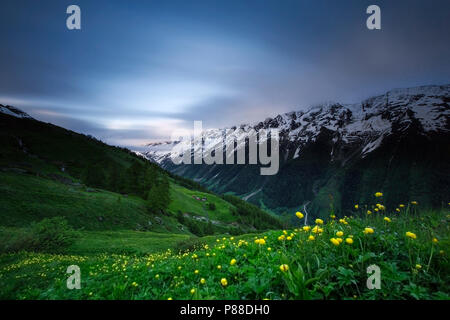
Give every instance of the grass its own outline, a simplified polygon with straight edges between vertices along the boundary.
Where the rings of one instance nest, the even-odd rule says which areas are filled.
[[[210,219],[223,221],[221,222],[229,223],[234,221],[231,210],[235,207],[218,196],[209,193],[205,193],[188,189],[173,183],[171,183],[171,202],[169,205],[168,210],[174,213],[180,212],[187,213],[192,213],[196,215],[208,217]],[[210,210],[207,205],[209,203],[214,203],[216,207],[216,210]],[[194,199],[194,196],[208,199],[205,202]]]
[[[180,242],[185,241],[191,238],[188,234],[174,234],[150,232],[142,232],[136,231],[124,230],[122,231],[87,231],[81,232],[80,238],[68,249],[68,254],[92,255],[102,253],[116,253],[120,252],[130,254],[136,254],[140,255],[158,252],[173,248]]]
[[[126,233],[130,239],[125,242],[126,246],[145,248],[160,244],[158,252],[141,255],[131,254],[97,253],[86,255],[87,248],[100,245],[108,252],[108,238],[115,239],[118,233],[92,232],[86,235],[88,239],[74,245],[82,254],[56,255],[24,252],[0,255],[0,298],[5,299],[220,299],[449,299],[450,270],[448,260],[450,211],[445,209],[439,212],[427,212],[409,208],[396,212],[380,212],[359,218],[330,219],[322,225],[319,220],[308,229],[301,226],[302,220],[298,221],[299,227],[291,230],[270,231],[261,234],[238,237],[207,237],[199,240],[203,244],[189,251],[181,252],[163,247],[175,244],[175,239],[167,238],[156,244],[159,235]],[[68,290],[66,286],[66,268],[74,263],[81,268],[81,290]],[[366,287],[367,269],[371,265],[377,265],[381,272],[381,290],[371,290]],[[111,244],[111,251],[121,248]],[[371,228],[373,233],[368,232],[366,228]]]
[[[194,223],[200,223],[193,219],[192,216],[203,216],[211,220],[219,222],[222,227],[227,228],[232,222],[236,222],[236,217],[231,212],[236,210],[235,206],[216,195],[188,189],[170,180],[170,193],[171,199],[165,214],[156,214],[149,211],[146,201],[139,197],[131,195],[127,196],[101,189],[88,188],[80,184],[65,184],[49,177],[30,174],[0,171],[0,217],[1,215],[0,226],[17,228],[26,227],[45,218],[61,216],[66,218],[71,226],[77,229],[93,231],[110,230],[127,230],[148,231],[166,233],[191,234],[186,226],[182,227],[177,219],[178,212],[188,213]],[[205,202],[197,200],[192,196],[208,198]],[[208,203],[214,203],[215,210],[209,208]],[[249,226],[242,226],[245,231]]]
[[[21,174],[0,172],[0,194],[1,220],[0,225],[10,227],[24,227],[48,217],[62,216],[66,218],[72,227],[88,230],[105,230],[142,229],[159,232],[183,233],[178,229],[176,219],[165,216],[159,216],[163,221],[163,225],[157,222],[154,215],[149,214],[144,200],[138,197],[126,197],[116,193],[100,190],[93,192],[86,192],[87,188],[68,185],[46,178],[25,174]]]

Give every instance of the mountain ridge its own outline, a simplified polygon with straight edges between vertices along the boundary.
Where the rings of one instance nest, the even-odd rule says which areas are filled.
[[[278,185],[269,189],[276,194],[285,188],[280,180],[287,168],[308,163],[307,167],[291,172],[295,176],[312,175],[316,172],[321,172],[316,178],[306,178],[301,189],[308,185],[305,196],[297,195],[301,201],[288,201],[289,205],[280,210],[298,208],[307,201],[313,201],[319,192],[330,180],[331,171],[335,176],[341,169],[363,164],[363,160],[374,161],[381,159],[374,167],[390,168],[397,151],[402,149],[408,142],[410,150],[398,156],[398,161],[403,162],[408,157],[411,163],[404,163],[404,168],[409,167],[414,163],[413,158],[406,153],[414,153],[414,141],[433,156],[425,162],[424,155],[415,155],[420,166],[426,167],[433,163],[438,163],[446,182],[449,178],[449,168],[442,162],[450,159],[450,151],[445,141],[450,141],[450,85],[433,85],[391,90],[386,93],[365,99],[361,103],[351,104],[330,103],[312,107],[307,110],[284,113],[257,123],[253,127],[245,124],[238,126],[244,131],[274,128],[279,129],[280,139],[280,170],[279,177],[259,177],[251,166],[233,166],[234,168],[219,165],[205,166],[174,165],[170,158],[170,152],[191,141],[167,142],[149,145],[149,149],[144,153],[148,158],[170,171],[202,183],[216,191],[234,193],[244,198],[268,184],[278,181]],[[225,129],[205,131],[205,139],[211,140],[205,149],[211,148],[217,143],[221,143],[221,134]],[[264,198],[272,198],[263,188],[263,192],[249,200],[264,207],[268,204]],[[383,181],[389,178],[380,178],[378,183],[374,183],[374,189],[383,188]],[[326,210],[322,208],[315,214],[322,215]],[[437,199],[425,203],[437,205]],[[280,209],[280,201],[274,201],[278,203],[273,209]],[[349,210],[351,205],[347,205],[341,210]],[[448,185],[442,184],[447,193]],[[192,152],[201,152],[195,148]],[[392,159],[387,157],[391,153]],[[242,147],[238,145],[234,149]],[[410,169],[412,175],[414,170]]]

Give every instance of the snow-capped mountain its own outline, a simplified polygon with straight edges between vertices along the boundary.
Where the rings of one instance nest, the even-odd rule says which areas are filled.
[[[1,113],[13,116],[19,118],[23,118],[34,119],[26,113],[14,107],[6,105],[7,106],[0,104],[0,113]]]
[[[424,134],[431,132],[450,132],[450,109],[448,104],[450,97],[450,85],[443,86],[425,86],[403,89],[396,89],[379,96],[369,98],[358,104],[351,104],[329,103],[325,105],[314,106],[306,111],[301,111],[286,113],[252,125],[244,124],[239,126],[245,133],[253,129],[257,131],[262,129],[277,128],[280,133],[280,144],[286,146],[285,151],[291,158],[298,158],[304,145],[316,140],[322,129],[333,131],[333,143],[358,143],[362,145],[361,153],[362,157],[375,150],[381,143],[384,137],[394,132],[406,131],[415,121],[420,125],[419,130]],[[170,161],[170,154],[191,141],[178,140],[148,144],[149,148],[145,153],[146,156],[164,166]],[[215,143],[220,143],[226,129],[204,131],[204,139],[209,142],[205,149],[213,148]],[[233,134],[230,138],[236,138]]]
[[[353,188],[358,189],[357,194],[352,193],[348,199],[339,199],[341,205],[337,207],[343,210],[361,200],[365,183],[376,189],[394,188],[391,179],[396,174],[391,171],[397,168],[397,172],[404,172],[403,183],[408,185],[401,193],[406,197],[416,196],[414,180],[420,170],[439,175],[447,182],[450,178],[450,118],[450,85],[441,85],[392,90],[382,95],[370,98],[356,104],[329,103],[312,107],[304,111],[285,113],[252,125],[247,124],[227,129],[235,130],[232,135],[225,135],[225,139],[237,139],[236,149],[244,147],[246,143],[239,143],[239,135],[255,130],[275,128],[279,130],[280,172],[272,177],[261,177],[252,165],[175,165],[170,157],[192,142],[181,140],[149,144],[145,155],[165,168],[175,173],[198,181],[219,192],[233,192],[251,201],[279,211],[297,207],[310,202],[316,206],[313,210],[318,214],[324,206],[316,203],[324,200],[324,194],[330,192],[336,201]],[[205,150],[210,150],[223,140],[225,129],[204,131]],[[431,195],[423,201],[432,205],[445,200]],[[197,145],[191,152],[200,153],[201,145]],[[449,183],[439,192],[448,192]],[[373,190],[366,190],[371,194]]]

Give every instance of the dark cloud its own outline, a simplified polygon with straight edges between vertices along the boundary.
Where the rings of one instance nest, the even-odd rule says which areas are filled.
[[[314,1],[289,0],[281,1],[241,0],[232,1],[186,0],[127,2],[78,0],[82,13],[82,31],[70,31],[65,28],[66,8],[72,1],[3,0],[0,15],[0,28],[2,43],[0,50],[0,103],[11,101],[36,117],[78,131],[92,134],[111,143],[138,145],[140,141],[166,138],[173,127],[192,127],[192,120],[203,120],[206,127],[221,127],[244,122],[254,122],[279,113],[300,109],[325,101],[355,102],[395,87],[448,83],[450,73],[448,32],[450,25],[448,1],[376,1],[382,11],[382,31],[369,31],[365,26],[365,10],[373,1],[359,0],[333,1],[318,0]]]

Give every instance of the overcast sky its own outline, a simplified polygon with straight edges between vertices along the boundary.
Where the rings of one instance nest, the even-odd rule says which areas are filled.
[[[0,104],[10,104],[20,108],[37,119],[53,123],[75,131],[93,135],[111,144],[137,148],[144,143],[168,138],[174,129],[193,127],[193,120],[202,120],[204,127],[223,127],[246,122],[255,122],[285,112],[304,109],[312,105],[328,101],[352,103],[393,88],[450,83],[450,1],[402,1],[356,0],[352,1],[288,0],[181,0],[126,1],[72,0],[39,1],[1,0],[0,8]],[[67,30],[66,25],[66,7],[75,3],[81,7],[81,30]],[[366,8],[372,4],[380,5],[382,29],[370,31],[366,27]]]

